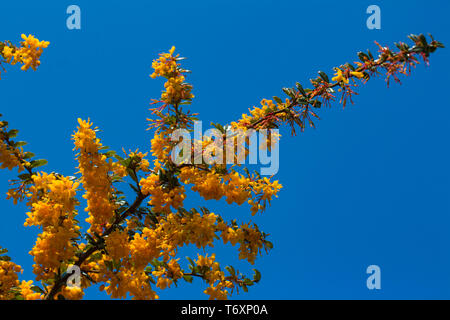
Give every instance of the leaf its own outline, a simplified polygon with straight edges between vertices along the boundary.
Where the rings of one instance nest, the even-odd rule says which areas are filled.
[[[226,132],[225,128],[221,125],[220,124],[211,122],[211,125],[221,132],[223,134],[227,133]]]
[[[35,154],[31,152],[25,152],[23,158],[25,159],[29,159],[35,156]]]
[[[193,279],[193,277],[189,275],[184,275],[183,278],[186,282],[191,283],[192,283]]]
[[[306,97],[307,95],[307,94],[300,83],[297,82],[296,85],[297,89],[299,90],[302,95]]]
[[[127,172],[128,174],[132,179],[134,181],[137,183],[139,182],[138,179],[137,175],[136,175],[135,171],[129,168],[127,168]]]
[[[187,256],[186,258],[192,266],[195,266],[196,265],[193,260],[189,257]]]
[[[41,288],[38,286],[32,286],[31,289],[33,292],[38,293],[45,294],[45,291]]]
[[[104,155],[108,158],[115,157],[116,155],[116,151],[112,150],[110,150],[104,153]]]
[[[329,83],[329,79],[328,75],[324,72],[322,71],[317,72],[319,73],[319,75],[322,79],[323,80],[328,83]]]
[[[273,99],[279,104],[283,104],[283,103],[281,99],[282,98],[276,97],[278,96],[273,96]]]
[[[292,89],[293,88],[282,88],[283,92],[287,95],[292,98],[295,98],[295,95]]]
[[[8,138],[12,138],[16,137],[19,131],[16,129],[11,129],[7,134]]]
[[[253,269],[253,270],[255,273],[253,279],[254,282],[256,283],[260,281],[261,279],[261,274],[257,269]]]
[[[233,276],[237,275],[236,274],[235,270],[233,266],[226,266],[225,269]]]
[[[27,145],[27,142],[23,141],[19,141],[14,143],[14,147],[17,148]]]
[[[27,181],[31,179],[31,175],[28,173],[24,173],[17,176],[22,180]]]
[[[30,162],[30,167],[33,168],[34,168],[46,165],[48,162],[47,160],[43,159],[37,159],[39,160],[34,160]]]

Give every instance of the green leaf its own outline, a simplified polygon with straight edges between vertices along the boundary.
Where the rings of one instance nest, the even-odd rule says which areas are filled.
[[[12,138],[16,137],[19,131],[16,129],[11,129],[7,134],[8,138]]]
[[[307,94],[300,83],[297,82],[296,85],[297,88],[302,95],[306,97],[307,95]]]
[[[134,170],[133,170],[129,168],[127,168],[127,172],[128,174],[132,179],[134,181],[137,183],[138,183],[138,178]]]
[[[255,273],[253,279],[254,282],[256,283],[260,281],[261,279],[261,274],[257,269],[253,269],[253,270]]]
[[[44,159],[37,159],[39,160],[34,160],[30,162],[31,169],[32,168],[34,168],[46,165],[47,163],[48,165],[48,161]]]
[[[233,266],[226,266],[225,269],[233,276],[237,275],[236,274],[235,270]]]
[[[14,143],[14,147],[17,148],[27,145],[27,142],[23,141],[19,141]]]
[[[193,279],[193,277],[189,275],[184,275],[183,278],[186,282],[191,283],[192,283]]]
[[[17,176],[22,180],[27,181],[31,179],[31,175],[28,173],[24,173]]]
[[[278,96],[273,96],[273,99],[279,104],[283,104],[283,103],[281,99],[282,98],[276,97]]]
[[[196,265],[193,260],[189,257],[187,256],[186,258],[192,266],[195,266]]]
[[[104,155],[108,158],[117,156],[116,155],[116,151],[112,150],[110,150],[104,153]]]
[[[322,79],[323,80],[328,83],[329,82],[329,78],[327,74],[325,72],[321,71],[317,72],[319,73],[319,75]]]
[[[268,241],[265,241],[266,247],[270,249],[273,249],[273,245],[272,242]]]
[[[29,159],[35,156],[35,154],[31,152],[25,152],[23,158],[25,159]]]
[[[33,292],[38,293],[45,294],[45,291],[41,288],[38,286],[32,286],[31,289]]]

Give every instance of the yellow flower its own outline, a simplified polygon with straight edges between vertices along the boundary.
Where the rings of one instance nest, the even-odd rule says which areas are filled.
[[[58,295],[59,296],[60,295],[64,297],[65,299],[70,300],[81,300],[83,297],[84,293],[82,289],[77,287],[71,287],[65,286],[62,290]]]
[[[360,79],[363,78],[364,78],[365,74],[364,76],[364,73],[355,71],[351,71],[353,72],[350,72],[350,74]]]
[[[1,140],[0,141],[0,169],[7,168],[11,170],[16,167],[17,167],[19,172],[23,170],[24,170],[23,164],[20,161],[17,156],[21,154],[21,150],[14,148],[14,149],[10,147],[5,143]]]
[[[92,225],[89,231],[95,231],[101,233],[114,216],[114,212],[116,205],[111,201],[112,195],[112,184],[109,173],[114,171],[119,174],[124,174],[123,168],[116,164],[112,163],[111,159],[108,160],[105,155],[100,153],[101,148],[103,147],[100,141],[96,136],[95,128],[91,128],[93,124],[89,121],[85,121],[78,119],[79,126],[78,131],[74,133],[73,138],[75,145],[75,149],[79,151],[77,155],[77,159],[79,163],[78,167],[82,176],[81,181],[86,192],[83,196],[87,201],[87,206],[84,211],[89,212],[89,218],[85,220]]]
[[[116,230],[109,235],[106,239],[106,249],[110,256],[115,260],[119,260],[129,255],[130,250],[128,246],[128,235],[126,232],[122,232],[118,230]]]
[[[23,34],[21,36],[24,41],[21,42],[21,46],[17,48],[15,46],[14,48],[7,46],[4,47],[2,53],[7,62],[13,65],[17,63],[21,63],[24,65],[20,68],[25,71],[31,67],[35,71],[40,64],[40,57],[43,52],[43,49],[48,47],[49,43],[48,41],[40,41],[32,35],[27,36]]]
[[[43,295],[39,293],[34,292],[31,288],[33,285],[33,281],[31,280],[29,281],[22,281],[20,285],[19,286],[21,295],[23,296],[25,300],[38,300],[43,298]]]
[[[10,261],[6,261],[0,260],[0,300],[8,300],[13,298],[14,294],[10,291],[13,287],[17,287],[19,285],[18,276],[18,272],[22,272],[22,268],[14,263]]]
[[[342,82],[346,84],[350,83],[349,82],[349,81],[343,74],[341,69],[337,68],[336,69],[335,77],[332,78],[332,81],[338,82]]]

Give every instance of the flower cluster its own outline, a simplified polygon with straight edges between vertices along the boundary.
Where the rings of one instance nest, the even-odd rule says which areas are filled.
[[[145,195],[150,195],[152,199],[148,202],[153,208],[154,211],[158,212],[162,212],[169,213],[172,206],[175,210],[183,205],[183,201],[186,197],[184,187],[182,186],[178,186],[170,189],[161,185],[158,175],[152,174],[147,177],[142,179],[140,182],[142,189],[142,193]]]
[[[31,67],[35,71],[40,64],[40,58],[44,48],[47,48],[50,43],[47,41],[40,41],[32,35],[28,35],[22,34],[21,36],[23,40],[20,47],[4,45],[1,53],[7,63],[14,65],[19,63],[24,65],[20,68],[25,71]]]
[[[29,281],[22,281],[19,286],[20,292],[21,294],[25,300],[39,300],[43,298],[43,294],[41,293],[36,292],[32,290],[33,285],[33,281],[31,280]]]
[[[106,249],[110,257],[116,260],[119,260],[129,255],[130,252],[128,239],[129,237],[127,233],[117,230],[108,235],[105,241],[106,245]]]
[[[152,272],[152,275],[157,278],[157,287],[161,289],[165,289],[170,287],[173,282],[183,277],[183,273],[178,262],[179,259],[172,259],[168,262],[166,267],[158,266],[156,270]]]
[[[208,298],[211,300],[217,299],[218,300],[225,300],[228,298],[229,292],[227,289],[235,287],[233,283],[225,278],[225,274],[220,268],[220,264],[215,261],[215,254],[212,254],[209,258],[206,254],[206,256],[198,255],[198,258],[196,262],[198,266],[204,269],[204,279],[209,283],[209,287],[203,292],[211,297]]]
[[[78,119],[79,126],[78,131],[74,133],[73,138],[75,145],[75,150],[78,150],[77,159],[79,163],[78,168],[82,176],[81,181],[86,192],[83,196],[87,201],[87,206],[84,210],[90,213],[86,221],[91,224],[91,231],[100,233],[107,224],[110,223],[114,215],[115,205],[112,201],[112,182],[109,173],[121,164],[114,163],[103,154],[99,152],[103,147],[100,141],[96,136],[95,128],[92,128],[92,122]]]
[[[0,260],[0,300],[9,300],[13,298],[14,294],[11,290],[19,285],[18,273],[22,272],[22,268],[14,263],[10,261],[6,261]]]
[[[7,168],[10,170],[17,167],[19,171],[19,172],[23,170],[24,170],[24,168],[18,157],[16,155],[16,150],[11,150],[11,148],[6,144],[2,141],[0,139],[0,168],[2,169]]]
[[[179,176],[180,180],[186,184],[193,184],[192,190],[197,192],[206,200],[214,199],[218,200],[225,197],[228,204],[235,203],[240,205],[247,201],[252,206],[251,211],[253,215],[259,211],[264,209],[264,205],[260,202],[270,201],[275,197],[282,186],[276,181],[271,181],[266,177],[262,178],[246,177],[236,172],[232,172],[227,174],[219,174],[213,170],[209,172],[193,167],[183,167]]]
[[[76,223],[75,219],[76,213],[75,206],[79,204],[76,198],[76,193],[79,183],[73,182],[70,178],[52,173],[50,174],[44,173],[35,173],[32,177],[33,184],[29,188],[27,196],[29,198],[28,205],[31,209],[25,222],[25,226],[38,226],[43,229],[30,253],[34,258],[33,270],[36,275],[36,279],[45,281],[54,278],[60,271],[61,262],[68,261],[73,258],[76,250],[74,239],[78,238],[79,227]]]
[[[254,123],[262,119],[265,119],[266,115],[271,113],[278,112],[277,116],[279,117],[283,114],[279,112],[284,110],[288,101],[284,103],[280,100],[278,103],[268,99],[262,99],[260,103],[262,107],[254,107],[249,110],[250,115],[246,114],[242,114],[242,118],[237,121],[231,122],[232,128],[236,130],[244,130],[244,131],[248,128]]]
[[[174,56],[175,47],[172,47],[168,53],[162,53],[158,59],[153,61],[152,66],[155,71],[151,75],[152,78],[161,77],[165,77],[167,80],[164,85],[165,90],[161,95],[161,101],[166,104],[177,105],[184,100],[191,100],[194,96],[191,92],[192,86],[185,82],[185,78],[183,74],[183,70],[179,68],[179,64],[176,62],[180,59],[178,55]]]

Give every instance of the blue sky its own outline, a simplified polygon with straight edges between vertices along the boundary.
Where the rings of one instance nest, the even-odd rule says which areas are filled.
[[[28,149],[50,162],[45,170],[72,175],[76,166],[71,138],[78,117],[89,118],[100,128],[102,141],[113,149],[148,149],[151,136],[146,130],[149,102],[160,94],[163,81],[150,79],[152,59],[173,45],[187,59],[184,66],[194,72],[187,78],[194,86],[195,99],[191,110],[200,113],[204,126],[212,121],[224,124],[234,120],[262,99],[281,94],[281,88],[300,82],[305,84],[321,70],[331,74],[332,67],[356,60],[356,52],[370,48],[375,51],[374,39],[388,45],[405,40],[409,33],[432,33],[439,41],[450,44],[448,15],[450,11],[449,1],[184,1],[26,1],[2,3],[0,14],[1,39],[19,40],[21,32],[52,42],[42,57],[42,64],[37,72],[20,72],[10,67],[0,82],[1,112],[14,128],[20,129],[20,139],[29,142]],[[207,203],[215,212],[244,221],[253,220],[270,235],[275,249],[258,259],[255,266],[262,272],[262,281],[247,293],[235,297],[248,299],[450,299],[450,178],[448,73],[450,66],[445,48],[431,57],[431,67],[418,66],[411,77],[388,88],[382,79],[372,80],[360,90],[353,106],[322,110],[318,127],[291,138],[284,128],[280,149],[280,169],[277,177],[284,186],[278,198],[264,214],[251,218],[247,207],[228,206],[225,201]],[[0,196],[0,245],[8,248],[13,259],[24,268],[23,279],[32,279],[32,257],[26,253],[33,247],[38,230],[23,227],[26,209],[23,205],[15,206]],[[204,284],[197,282],[159,293],[162,299],[204,299]],[[82,30],[66,29],[66,8],[73,3],[79,5],[82,13]],[[372,4],[381,6],[382,30],[367,30],[365,9]],[[234,248],[218,246],[218,259],[248,272],[253,267],[237,261]],[[381,290],[367,290],[365,269],[373,263],[381,267]],[[0,171],[0,190],[7,191],[12,172]],[[92,299],[107,297],[93,288],[85,296]],[[203,204],[197,196],[187,206]]]

